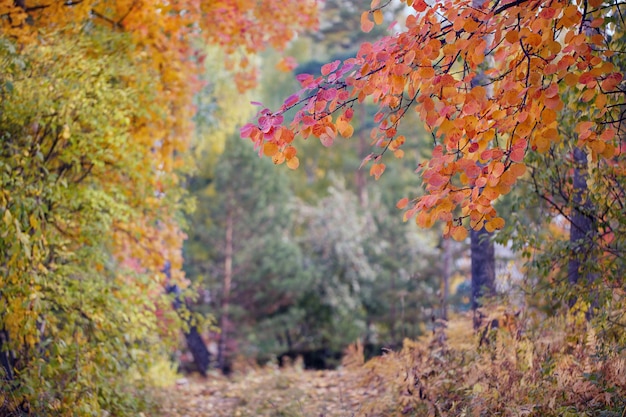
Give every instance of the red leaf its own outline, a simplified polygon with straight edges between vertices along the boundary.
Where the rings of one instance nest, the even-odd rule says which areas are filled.
[[[333,72],[338,68],[341,61],[337,60],[331,63],[328,63],[322,66],[321,70],[321,74],[325,76]]]
[[[510,153],[509,157],[511,161],[516,162],[522,162],[525,156],[525,149],[523,148],[513,148]]]
[[[396,207],[399,209],[403,209],[408,205],[409,199],[405,197],[406,198],[403,198],[397,202]]]

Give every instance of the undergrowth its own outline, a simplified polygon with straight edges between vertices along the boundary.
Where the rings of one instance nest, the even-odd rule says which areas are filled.
[[[402,348],[364,362],[363,346],[357,342],[347,349],[340,368],[334,371],[307,371],[297,364],[280,369],[274,364],[259,368],[238,369],[230,379],[213,373],[206,380],[188,379],[181,385],[166,390],[168,400],[162,411],[162,416],[263,417],[329,417],[446,416],[587,416],[626,417],[626,320],[623,308],[615,308],[613,316],[586,320],[584,312],[553,317],[540,316],[536,311],[515,314],[503,307],[484,311],[482,322],[474,329],[474,318],[470,314],[453,316],[450,321],[438,323],[434,331],[418,340],[405,340]]]
[[[598,323],[588,322],[583,313],[538,320],[505,313],[499,316],[499,327],[490,317],[484,326],[474,331],[471,316],[457,317],[428,336],[415,341],[405,340],[402,349],[370,360],[360,369],[361,377],[360,384],[371,388],[380,394],[366,400],[357,415],[373,416],[586,416],[623,417],[626,413],[626,342],[623,317],[609,326],[606,320],[599,328]],[[353,356],[360,354],[357,346],[348,353]]]

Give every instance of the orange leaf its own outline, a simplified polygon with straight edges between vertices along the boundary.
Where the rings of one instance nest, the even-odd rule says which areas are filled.
[[[591,129],[594,125],[594,123],[590,121],[586,121],[578,123],[575,129],[579,134],[581,134]]]
[[[297,152],[296,148],[292,146],[288,146],[284,151],[285,158],[288,160],[289,160],[295,156]]]
[[[377,163],[379,164],[373,164],[371,167],[370,171],[370,175],[375,177],[376,180],[378,180],[385,170],[386,166],[382,163]]]
[[[428,180],[428,184],[432,186],[437,188],[440,187],[445,184],[449,181],[449,178],[443,176],[438,173],[433,173]]]
[[[403,198],[397,202],[396,207],[399,209],[403,209],[408,205],[409,199],[405,197],[406,198]]]
[[[294,170],[298,168],[299,164],[299,160],[297,156],[293,156],[292,158],[288,159],[286,164],[290,169]]]
[[[279,152],[279,148],[278,147],[275,143],[268,142],[263,145],[263,154],[269,157],[272,157],[278,153]]]
[[[510,170],[511,174],[518,178],[522,176],[526,171],[526,166],[523,164],[518,164],[512,164],[509,168],[509,172]]]
[[[505,38],[509,43],[513,44],[516,43],[519,39],[519,32],[514,30],[507,32],[506,36],[505,34]]]
[[[294,139],[295,136],[293,131],[290,130],[284,127],[281,127],[279,134],[280,134],[279,139],[280,142],[285,143],[291,143]]]
[[[580,100],[583,102],[588,102],[592,100],[595,96],[596,95],[596,91],[593,89],[589,89],[591,90],[586,90],[582,95]]]
[[[522,162],[525,156],[525,149],[521,148],[515,148],[513,149],[512,149],[510,154],[509,157],[511,161],[516,162]]]
[[[610,91],[614,90],[621,81],[623,77],[622,74],[616,73],[609,75],[605,80],[602,81],[601,86],[604,91]]]
[[[451,228],[450,234],[455,241],[463,241],[467,238],[468,234],[468,232],[466,228],[462,226],[455,226]]]
[[[369,20],[369,16],[370,12],[366,11],[361,14],[361,28],[363,32],[367,33],[371,31],[375,25],[372,21]]]

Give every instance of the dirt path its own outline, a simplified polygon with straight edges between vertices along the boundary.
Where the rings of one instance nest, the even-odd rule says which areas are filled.
[[[208,417],[260,417],[264,416],[305,417],[334,417],[357,416],[363,399],[368,394],[366,389],[354,387],[357,376],[352,372],[347,370],[333,371],[307,371],[290,368],[288,369],[266,369],[255,371],[228,379],[218,375],[211,375],[207,379],[193,378],[182,380],[174,387],[167,391],[166,405],[163,410],[163,416]]]

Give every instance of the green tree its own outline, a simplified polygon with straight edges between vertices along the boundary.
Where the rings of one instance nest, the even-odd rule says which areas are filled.
[[[226,143],[225,151],[215,169],[214,178],[207,185],[207,180],[200,177],[192,178],[189,183],[190,192],[196,196],[198,210],[190,221],[193,226],[185,247],[186,267],[190,277],[201,282],[211,294],[211,311],[219,318],[220,334],[219,366],[225,369],[238,348],[229,343],[245,344],[249,337],[265,337],[259,331],[250,336],[246,330],[263,324],[263,320],[274,320],[294,303],[298,288],[306,286],[306,274],[302,272],[298,247],[290,240],[289,227],[292,221],[288,205],[284,204],[285,198],[289,193],[289,185],[285,177],[270,174],[273,164],[258,159],[250,145],[231,137]],[[265,347],[251,347],[250,349],[268,349],[276,345],[265,339],[254,342]],[[267,356],[267,351],[258,353]]]
[[[0,79],[0,184],[0,237],[0,327],[3,332],[2,349],[4,353],[2,394],[7,401],[1,407],[3,414],[18,410],[62,415],[110,413],[121,415],[141,410],[143,400],[131,390],[137,376],[144,375],[150,363],[163,354],[158,319],[154,313],[161,287],[150,275],[122,263],[117,256],[112,234],[134,222],[160,218],[159,208],[144,203],[153,199],[156,191],[142,164],[149,150],[129,137],[130,123],[148,109],[137,106],[137,94],[149,94],[151,81],[134,76],[135,82],[131,85],[125,81],[133,74],[134,64],[127,58],[128,38],[95,30],[91,35],[71,40],[60,37],[48,40],[45,46],[25,48],[18,54],[12,42],[0,39],[0,58],[4,71]]]

